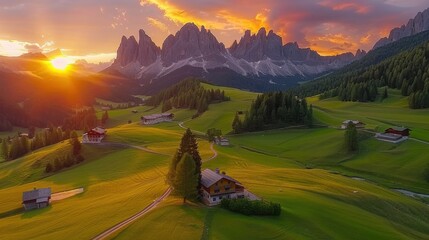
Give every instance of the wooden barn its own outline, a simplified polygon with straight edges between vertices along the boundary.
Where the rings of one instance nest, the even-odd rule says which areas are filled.
[[[22,202],[24,209],[27,210],[42,208],[49,206],[50,201],[51,197],[51,189],[49,188],[43,188],[39,189],[35,189],[31,191],[28,191],[23,193]]]
[[[387,129],[386,128],[385,133],[395,134],[403,136],[409,136],[410,134],[411,129],[403,127],[392,127]]]
[[[160,114],[154,114],[141,117],[142,124],[146,125],[150,125],[155,124],[162,122],[169,122],[173,120],[174,116],[174,114],[172,113],[162,113]]]
[[[83,134],[82,139],[82,143],[100,143],[106,135],[107,132],[106,129],[105,129],[101,127],[96,127]]]

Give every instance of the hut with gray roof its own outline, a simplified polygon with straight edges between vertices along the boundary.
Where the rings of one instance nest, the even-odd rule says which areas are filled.
[[[36,189],[29,191],[24,192],[22,198],[22,203],[25,210],[28,210],[42,208],[49,206],[50,201],[51,197],[51,189],[49,188],[39,188],[41,189]]]

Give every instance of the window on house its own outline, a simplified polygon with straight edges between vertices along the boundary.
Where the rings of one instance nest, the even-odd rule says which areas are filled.
[[[216,201],[216,197],[215,197],[211,199],[214,201]]]
[[[220,191],[220,189],[214,189],[215,194],[216,193],[219,193]]]
[[[219,199],[222,199],[222,196],[220,196]]]

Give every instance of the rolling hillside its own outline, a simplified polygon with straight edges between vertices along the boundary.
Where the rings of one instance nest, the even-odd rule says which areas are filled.
[[[367,123],[369,129],[379,130],[392,123],[405,125],[413,129],[413,137],[427,141],[426,110],[411,110],[406,108],[404,98],[393,90],[384,102],[368,103],[343,103],[334,99],[320,100],[313,98],[308,100],[313,104],[317,121],[321,124],[329,126],[310,129],[284,129],[230,136],[232,147],[214,146],[219,155],[214,159],[203,164],[204,168],[220,168],[244,184],[250,191],[267,200],[281,203],[283,213],[278,217],[249,217],[224,210],[217,207],[208,208],[200,204],[181,205],[181,199],[170,196],[148,214],[112,236],[116,239],[229,239],[233,238],[260,239],[429,239],[429,208],[427,204],[390,189],[401,188],[429,194],[429,184],[424,181],[421,171],[426,162],[427,144],[411,141],[398,145],[377,142],[370,137],[362,141],[360,153],[350,155],[343,151],[343,131],[335,129],[345,118],[358,119]],[[5,239],[35,239],[60,238],[67,235],[72,239],[89,239],[141,210],[164,192],[167,187],[164,181],[170,159],[176,148],[184,130],[177,123],[184,122],[183,126],[203,132],[212,127],[221,128],[224,134],[232,131],[231,123],[237,111],[247,111],[256,94],[222,87],[230,101],[210,105],[208,110],[198,118],[190,120],[195,111],[174,108],[175,122],[146,126],[139,125],[140,116],[160,112],[160,108],[142,106],[126,109],[109,111],[107,142],[122,143],[123,147],[113,147],[109,145],[86,147],[84,151],[90,154],[86,162],[51,176],[44,176],[35,162],[45,160],[63,148],[62,143],[38,151],[15,161],[0,163],[0,197],[6,203],[0,206],[0,236]],[[51,186],[54,192],[83,187],[84,193],[52,204],[49,208],[24,213],[20,211],[22,190]],[[209,159],[213,154],[206,139],[198,139],[202,159]],[[124,145],[148,148],[152,153]],[[343,175],[365,178],[370,181],[357,180]],[[218,86],[204,85],[206,89]],[[16,168],[23,169],[21,174]]]

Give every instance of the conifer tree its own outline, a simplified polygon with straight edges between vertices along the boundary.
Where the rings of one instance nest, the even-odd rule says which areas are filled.
[[[353,123],[349,123],[346,129],[345,136],[345,145],[348,152],[353,152],[358,150],[358,136],[356,127]]]
[[[193,158],[188,153],[184,153],[184,154],[177,165],[176,170],[176,174],[174,181],[174,193],[182,197],[185,204],[187,199],[195,199],[198,195],[199,177],[197,172],[195,171],[197,167]]]
[[[81,150],[81,144],[77,136],[77,134],[74,130],[71,134],[70,142],[72,146],[72,155],[74,156],[78,156],[80,154]]]
[[[106,111],[105,111],[102,116],[101,121],[101,122],[103,125],[106,124],[106,123],[109,118],[108,112]]]
[[[234,133],[241,133],[242,129],[242,123],[238,115],[239,114],[236,114],[233,121],[232,126]]]
[[[9,149],[7,139],[3,139],[2,141],[1,150],[1,156],[2,156],[4,160],[8,160],[9,156]]]
[[[181,142],[179,148],[176,153],[172,159],[166,181],[170,186],[174,188],[174,181],[175,181],[177,165],[178,163],[186,153],[190,155],[194,161],[196,166],[194,171],[198,178],[198,184],[201,180],[201,170],[202,160],[199,154],[198,148],[198,144],[194,136],[189,128],[188,128],[182,137]],[[198,192],[199,185],[196,187]]]

